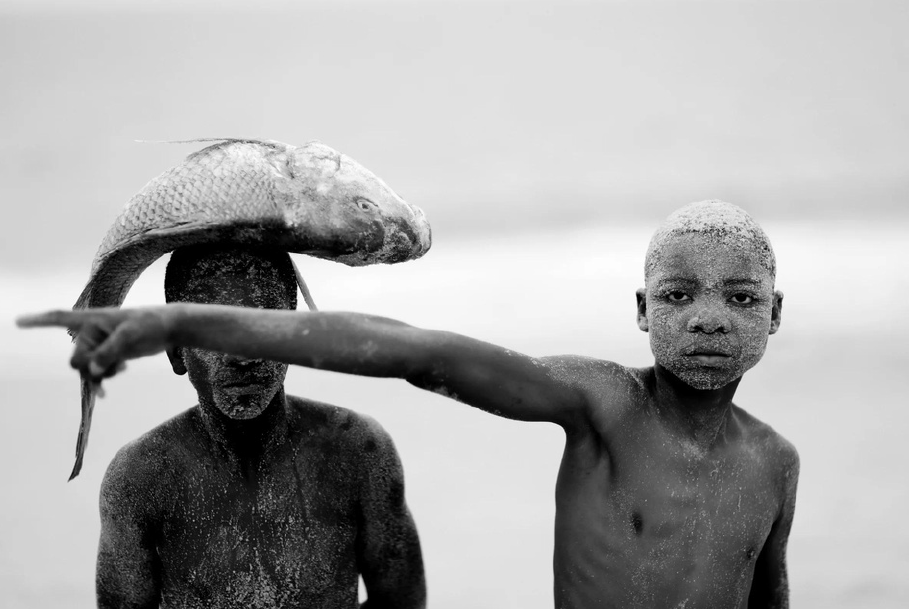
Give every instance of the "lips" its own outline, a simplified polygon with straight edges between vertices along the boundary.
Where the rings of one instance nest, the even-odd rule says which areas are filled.
[[[687,357],[697,361],[700,365],[711,366],[723,365],[732,357],[729,351],[713,347],[695,346],[684,350],[683,354]]]
[[[689,343],[683,346],[681,350],[682,354],[687,355],[712,355],[731,356],[734,349],[729,340],[701,340]]]
[[[728,360],[730,359],[729,356],[721,355],[695,354],[688,356],[701,364],[707,366],[716,366],[724,364]]]
[[[223,390],[234,392],[243,392],[257,390],[261,387],[262,383],[261,379],[248,377],[240,378],[232,377],[231,379],[222,381],[218,384]]]

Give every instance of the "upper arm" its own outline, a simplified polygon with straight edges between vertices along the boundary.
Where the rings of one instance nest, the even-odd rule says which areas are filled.
[[[780,509],[755,565],[755,569],[749,599],[749,608],[768,608],[781,609],[789,607],[789,593],[786,555],[788,539],[793,521],[800,464],[798,454],[792,445],[780,438],[782,445],[780,452],[781,457],[780,482],[782,499]]]
[[[360,517],[356,546],[358,566],[368,594],[368,600],[364,606],[373,609],[388,607],[407,609],[425,608],[426,591],[421,549],[415,524],[405,502],[403,469],[391,439],[377,423],[366,418],[367,437],[362,455],[363,463],[360,469],[359,513]]]
[[[423,330],[420,347],[426,355],[417,360],[418,366],[405,377],[409,382],[419,387],[440,393],[497,415],[525,421],[549,421],[569,428],[582,419],[586,411],[586,395],[578,383],[572,382],[570,374],[561,374],[568,363],[559,358],[535,358],[484,342],[452,333]]]
[[[98,607],[103,608],[111,607],[124,608],[157,607],[160,599],[160,568],[155,547],[155,533],[151,516],[152,503],[146,488],[142,486],[143,479],[134,452],[127,446],[119,452],[109,467],[102,482],[100,498],[101,529],[96,576],[96,588]]]

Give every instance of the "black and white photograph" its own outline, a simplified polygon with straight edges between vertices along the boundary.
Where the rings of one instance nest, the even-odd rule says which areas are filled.
[[[0,0],[0,194],[5,218],[0,246],[0,384],[5,401],[0,429],[0,606],[10,609],[116,608],[525,609],[897,609],[909,600],[909,348],[909,4],[896,0]]]

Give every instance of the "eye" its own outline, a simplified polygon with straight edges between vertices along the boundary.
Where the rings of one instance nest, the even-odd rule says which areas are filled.
[[[678,290],[673,290],[666,293],[666,298],[671,302],[682,302],[691,299],[685,292]]]
[[[754,300],[754,298],[748,294],[742,293],[738,293],[733,295],[730,299],[733,303],[738,304],[751,304]]]
[[[363,197],[359,197],[354,200],[356,204],[362,211],[370,211],[376,207],[376,204],[367,198]]]

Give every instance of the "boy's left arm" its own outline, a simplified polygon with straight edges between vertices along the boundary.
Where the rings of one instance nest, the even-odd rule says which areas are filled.
[[[366,465],[361,471],[360,494],[360,519],[356,550],[358,565],[367,593],[367,600],[361,605],[361,609],[424,609],[426,605],[426,587],[421,549],[416,527],[405,501],[403,469],[392,440],[378,424],[372,424],[372,441],[376,449],[365,458]]]
[[[787,443],[784,450],[785,457],[782,476],[783,498],[779,515],[773,524],[769,535],[756,562],[748,604],[749,609],[787,609],[789,605],[789,591],[786,556],[788,539],[793,521],[799,472],[799,456],[793,447]]]

